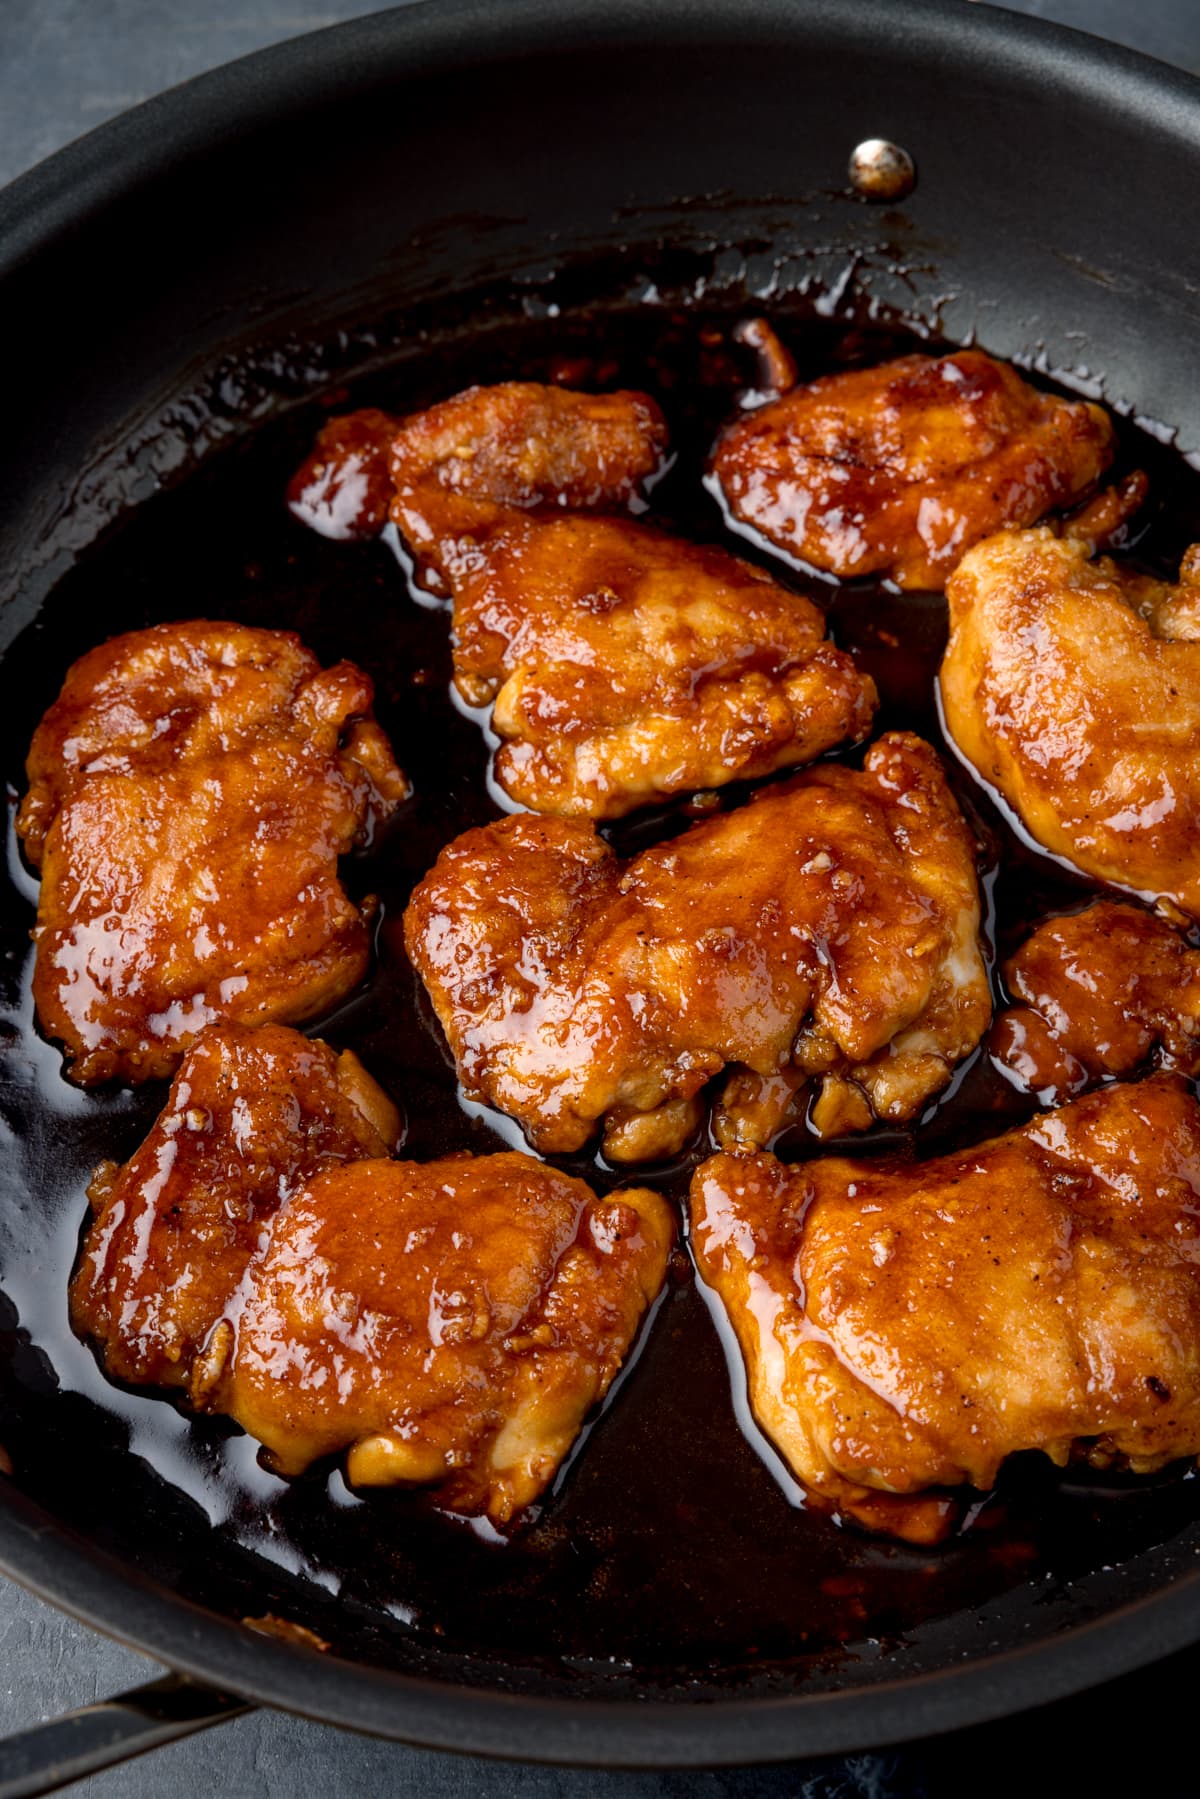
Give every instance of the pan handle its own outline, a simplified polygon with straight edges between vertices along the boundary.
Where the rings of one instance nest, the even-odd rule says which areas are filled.
[[[66,1713],[0,1741],[0,1799],[32,1799],[145,1752],[253,1709],[244,1698],[200,1686],[180,1676],[169,1675],[101,1702]]]

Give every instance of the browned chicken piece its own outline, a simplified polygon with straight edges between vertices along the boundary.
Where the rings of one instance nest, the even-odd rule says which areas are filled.
[[[428,582],[453,596],[455,684],[473,707],[494,704],[495,778],[511,797],[533,810],[569,817],[613,818],[652,801],[796,766],[868,731],[876,702],[874,684],[825,639],[825,622],[815,606],[721,549],[684,543],[626,517],[596,515],[634,502],[666,452],[666,429],[652,400],[635,393],[588,395],[529,382],[469,390],[403,423],[392,445],[393,516]],[[377,431],[382,414],[360,414],[325,427],[313,459],[293,484],[303,496],[332,494],[339,518],[363,487],[361,441]],[[345,475],[330,460],[342,442],[350,446]]]
[[[976,350],[964,349],[943,357],[909,355],[883,365],[821,377],[740,418],[725,431],[714,452],[713,471],[731,515],[803,563],[843,578],[884,574],[903,588],[940,589],[969,546],[1006,526],[1032,525],[1050,510],[1069,506],[1093,487],[1113,459],[1115,440],[1109,416],[1098,406],[1042,393],[1021,379],[1011,367]]]
[[[505,1524],[541,1494],[572,1445],[590,1408],[604,1396],[630,1347],[641,1318],[662,1287],[673,1234],[673,1214],[658,1194],[633,1188],[598,1199],[584,1184],[524,1155],[505,1153],[481,1158],[457,1157],[426,1164],[363,1161],[326,1171],[295,1192],[282,1208],[195,1374],[193,1396],[208,1409],[227,1412],[267,1447],[279,1472],[296,1474],[318,1458],[348,1449],[347,1475],[355,1485],[436,1484],[441,1505]]]
[[[482,547],[486,555],[486,539],[513,514],[550,509],[589,512],[639,505],[646,483],[662,469],[668,445],[666,422],[654,401],[647,395],[626,390],[596,395],[531,381],[472,387],[404,421],[391,446],[391,469],[395,492],[391,516],[434,584],[452,592],[464,559]],[[484,537],[484,546],[475,546],[460,539]]]
[[[378,537],[387,524],[393,492],[390,468],[390,446],[400,420],[380,410],[367,409],[330,420],[318,433],[312,453],[290,482],[286,501],[294,516],[322,536],[341,541]]]
[[[751,318],[741,322],[732,333],[733,338],[754,353],[758,366],[760,384],[757,388],[743,391],[740,400],[743,406],[777,399],[796,387],[797,371],[795,360],[768,321],[763,318]]]
[[[1037,843],[1094,877],[1157,898],[1200,918],[1200,545],[1187,552],[1177,586],[1155,580],[1107,559],[1090,561],[1085,547],[1043,529],[999,534],[971,550],[948,584],[951,633],[939,677],[947,726],[960,752],[1013,809]]]
[[[690,1207],[696,1261],[734,1327],[747,1367],[752,1408],[761,1427],[817,1502],[879,1530],[920,1542],[938,1540],[954,1518],[944,1489],[965,1483],[987,1491],[1009,1454],[1038,1449],[1062,1466],[1075,1454],[1100,1468],[1118,1464],[1140,1474],[1200,1453],[1200,1109],[1177,1076],[1156,1075],[1141,1083],[1109,1087],[976,1148],[921,1164],[823,1159],[788,1168],[769,1155],[715,1157],[692,1180]]]
[[[1126,905],[1101,900],[1079,913],[1045,921],[1003,968],[1005,983],[1019,1004],[998,1015],[988,1044],[993,1058],[1014,1082],[1051,1104],[1104,1079],[1134,1073],[1154,1058],[1158,1065],[1190,1075],[1200,1073],[1200,953],[1164,920]]]
[[[1127,528],[1145,504],[1151,486],[1143,470],[1134,470],[1113,484],[1097,492],[1083,504],[1048,528],[1084,547],[1089,555],[1119,546]]]
[[[914,1116],[979,1040],[991,1016],[981,952],[974,846],[933,750],[914,736],[895,732],[870,748],[862,773],[831,765],[806,772],[623,863],[585,824],[515,816],[466,833],[449,846],[415,892],[405,916],[406,944],[449,1040],[465,1090],[517,1119],[538,1148],[553,1153],[577,1150],[603,1122],[605,1155],[618,1161],[669,1156],[699,1122],[703,1085],[732,1064],[737,1076],[720,1115],[723,1135],[755,1141],[764,1133],[763,1086],[781,1078],[790,1104],[794,1085],[811,1078],[820,1086],[812,1121],[823,1134]]]
[[[33,994],[43,1030],[64,1045],[72,1078],[84,1085],[167,1075],[209,1022],[303,1022],[330,1008],[362,979],[369,961],[369,909],[354,905],[338,880],[338,861],[394,811],[409,789],[372,714],[370,678],[348,661],[324,670],[294,634],[194,620],[131,633],[94,648],[70,669],[62,693],[36,731],[26,767],[30,784],[16,823],[28,856],[41,873]]]
[[[494,697],[492,725],[501,742],[494,761],[495,778],[511,797],[535,811],[576,818],[614,818],[653,801],[760,777],[812,760],[841,743],[867,735],[876,704],[875,686],[846,653],[824,640],[825,622],[814,606],[718,548],[686,544],[632,521],[572,516],[548,519],[517,516],[486,539],[483,554],[463,563],[455,587],[455,662],[459,689],[476,705]]]
[[[339,1054],[287,1027],[224,1024],[204,1030],[177,1072],[165,1107],[141,1146],[124,1166],[102,1163],[88,1188],[93,1210],[70,1295],[73,1328],[98,1343],[110,1375],[136,1384],[187,1385],[197,1356],[226,1308],[279,1207],[297,1187],[336,1163],[386,1156],[397,1144],[402,1131],[397,1110],[349,1050]]]

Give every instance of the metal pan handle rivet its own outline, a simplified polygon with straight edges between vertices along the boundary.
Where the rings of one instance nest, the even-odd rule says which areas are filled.
[[[882,202],[902,200],[912,192],[916,183],[916,168],[913,158],[903,147],[883,138],[870,138],[859,143],[851,153],[848,168],[850,182],[856,191],[868,201]]]

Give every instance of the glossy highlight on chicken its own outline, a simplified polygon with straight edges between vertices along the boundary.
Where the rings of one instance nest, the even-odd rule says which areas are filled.
[[[335,541],[365,540],[379,535],[387,525],[393,492],[390,467],[390,446],[400,421],[379,409],[370,408],[329,420],[316,435],[315,446],[288,486],[287,503],[295,517],[320,535]]]
[[[1036,842],[1091,877],[1167,902],[1176,911],[1200,919],[1200,545],[1187,552],[1176,584],[1157,580],[1107,558],[1091,560],[1086,546],[1043,529],[998,534],[970,551],[947,585],[951,631],[939,676],[946,725],[963,758],[1011,806]]]
[[[394,427],[390,447],[393,517],[427,585],[452,596],[455,683],[469,706],[492,706],[496,781],[513,799],[537,812],[569,817],[612,819],[651,802],[799,765],[867,732],[877,702],[873,682],[825,638],[824,617],[810,602],[719,547],[692,544],[624,515],[663,462],[667,440],[662,416],[648,396],[629,392],[591,395],[530,382],[468,390]],[[293,481],[293,510],[323,531],[353,515],[355,535],[376,519],[384,415],[363,413],[326,425],[311,459]]]
[[[797,387],[732,423],[719,440],[712,459],[712,472],[731,516],[803,564],[844,579],[883,574],[903,588],[940,589],[968,548],[1006,526],[1033,525],[1050,511],[1071,506],[1097,483],[1114,456],[1115,440],[1110,419],[1099,406],[1038,391],[1007,365],[977,350],[963,349],[941,357],[911,355],[873,367],[831,374]]]
[[[790,1168],[768,1155],[714,1157],[696,1171],[688,1204],[696,1263],[737,1335],[756,1419],[817,1503],[877,1530],[919,1542],[936,1541],[951,1528],[954,1514],[945,1489],[966,1484],[986,1493],[1009,1455],[1039,1449],[1060,1467],[1075,1459],[1146,1474],[1200,1453],[1200,1106],[1179,1077],[1162,1074],[1088,1095],[986,1144],[923,1163],[820,1159]]]
[[[653,1191],[630,1188],[599,1199],[582,1183],[522,1154],[460,1155],[426,1164],[365,1160],[328,1169],[291,1194],[275,1217],[193,1374],[192,1397],[203,1408],[227,1413],[264,1444],[277,1471],[294,1476],[319,1458],[347,1451],[346,1473],[353,1486],[431,1485],[442,1508],[508,1524],[542,1493],[621,1367],[647,1309],[662,1287],[674,1231],[672,1209]]]
[[[336,1052],[288,1027],[223,1024],[205,1028],[180,1066],[163,1109],[144,1142],[124,1165],[102,1163],[88,1188],[92,1209],[71,1291],[72,1327],[99,1346],[107,1373],[128,1382],[188,1387],[196,1358],[220,1319],[279,1208],[299,1186],[326,1169],[355,1159],[384,1157],[397,1147],[403,1132],[399,1112],[351,1051]]]
[[[512,817],[466,833],[449,845],[415,891],[405,916],[405,942],[450,1044],[465,1092],[515,1117],[540,1151],[569,1154],[603,1128],[604,1155],[615,1161],[663,1158],[680,1149],[702,1117],[704,1085],[728,1069],[734,1076],[720,1105],[719,1128],[730,1141],[763,1141],[796,1103],[797,1090],[816,1088],[812,1125],[823,1136],[913,1117],[976,1045],[991,1018],[990,994],[981,952],[975,847],[932,749],[913,735],[893,732],[870,748],[861,771],[825,765],[764,790],[739,809],[714,817],[622,864],[592,827],[565,821]]]
[[[170,1074],[205,1025],[216,1021],[302,1023],[328,1010],[362,980],[370,959],[370,908],[353,904],[338,878],[338,862],[395,812],[409,788],[373,715],[371,679],[349,661],[324,670],[294,634],[203,620],[160,625],[112,639],[81,657],[35,733],[27,764],[29,786],[16,822],[27,856],[41,875],[33,991],[41,1028],[64,1047],[71,1077],[85,1087],[113,1079],[135,1082]]]
[[[1044,921],[1002,968],[1006,987],[1017,1003],[997,1016],[989,1040],[990,1055],[1014,1084],[1037,1094],[1043,1103],[1058,1102],[1105,1079],[1138,1073],[1151,1064],[1192,1076],[1200,1073],[1200,951],[1166,921],[1128,904],[1099,900],[1080,912]]]

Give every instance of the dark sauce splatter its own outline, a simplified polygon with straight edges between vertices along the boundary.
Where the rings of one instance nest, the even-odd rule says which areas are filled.
[[[85,1213],[84,1184],[98,1159],[129,1154],[161,1105],[162,1088],[84,1096],[63,1082],[58,1055],[34,1031],[27,992],[32,890],[10,838],[10,877],[0,889],[0,1121],[7,1164],[0,1237],[0,1438],[20,1485],[64,1520],[182,1594],[233,1616],[276,1613],[316,1631],[342,1654],[394,1665],[471,1670],[472,1678],[519,1686],[525,1673],[573,1691],[582,1679],[624,1692],[682,1679],[694,1688],[834,1686],[851,1656],[857,1681],[942,1665],[1017,1629],[1003,1620],[1040,1598],[1044,1631],[1137,1590],[1136,1559],[1152,1546],[1178,1541],[1181,1565],[1200,1511],[1200,1482],[1169,1475],[1148,1481],[1057,1476],[1041,1457],[1018,1458],[954,1543],[933,1553],[873,1540],[796,1507],[736,1418],[721,1339],[682,1255],[630,1368],[535,1517],[505,1545],[410,1494],[352,1495],[328,1464],[289,1485],[261,1470],[251,1442],[220,1419],[190,1420],[167,1399],[112,1387],[66,1324],[66,1287]],[[381,896],[377,965],[368,984],[318,1030],[337,1046],[351,1045],[404,1108],[411,1157],[494,1149],[514,1133],[482,1108],[460,1105],[452,1065],[403,953],[400,924],[408,893],[450,837],[491,817],[485,736],[451,702],[447,612],[415,603],[388,546],[331,543],[304,530],[284,509],[284,490],[325,413],[365,403],[408,412],[471,383],[516,377],[650,388],[669,416],[676,459],[652,496],[655,521],[694,540],[730,541],[701,479],[707,447],[754,374],[752,354],[733,339],[734,316],[638,307],[602,322],[578,314],[477,333],[274,422],[114,526],[61,583],[5,659],[0,754],[15,794],[30,734],[73,658],[102,637],[158,621],[207,615],[296,630],[326,663],[350,656],[374,675],[379,716],[416,791],[400,817],[347,871],[352,889]],[[834,636],[877,679],[883,700],[877,729],[908,726],[941,743],[932,686],[947,627],[941,598],[805,578],[738,537],[731,543],[827,608]],[[971,778],[950,758],[951,779],[978,831],[996,953],[1003,957],[1045,913],[1078,905],[1090,887],[1020,841]],[[853,1145],[860,1152],[940,1152],[1007,1128],[1033,1109],[976,1054],[914,1133],[877,1130]],[[1123,428],[1120,467],[1146,466],[1154,495],[1131,552],[1149,569],[1173,574],[1181,549],[1200,534],[1200,479],[1158,443]],[[915,347],[903,334],[776,316],[803,378]],[[614,847],[627,854],[691,822],[677,806],[611,826]],[[678,1199],[707,1143],[648,1177]],[[605,1188],[617,1177],[590,1157],[563,1164]],[[786,1157],[818,1152],[802,1127],[777,1145]]]

